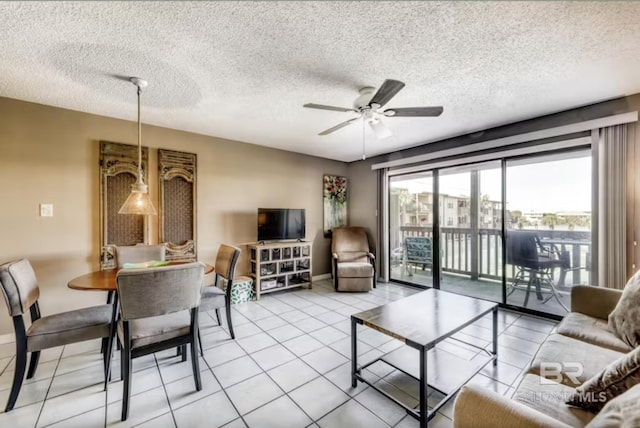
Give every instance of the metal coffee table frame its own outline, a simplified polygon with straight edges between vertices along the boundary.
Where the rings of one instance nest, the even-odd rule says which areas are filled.
[[[360,315],[372,312],[366,311],[351,316],[351,344],[352,362],[351,373],[352,387],[357,387],[357,380],[365,383],[405,409],[410,415],[419,420],[421,428],[426,428],[429,420],[433,418],[438,410],[450,399],[474,376],[484,368],[490,361],[496,367],[498,350],[497,342],[498,304],[490,304],[488,308],[480,311],[470,319],[467,319],[456,327],[426,343],[417,342],[401,335],[401,333],[388,330],[374,322],[364,319]],[[480,350],[488,355],[490,359],[481,365],[451,392],[447,393],[427,384],[427,353],[438,343],[448,338]],[[369,327],[402,341],[407,345],[419,351],[420,357],[419,379],[396,365],[389,362],[384,359],[389,353],[382,356],[359,367],[357,361],[357,324]],[[409,407],[362,376],[362,370],[379,361],[381,361],[420,382],[420,394],[419,411]],[[492,331],[493,335],[492,352],[473,344],[451,337],[456,333],[485,316],[491,312],[493,317]],[[427,407],[427,386],[445,396],[430,412]],[[373,311],[388,306],[384,305],[378,308],[374,308]],[[427,290],[442,293],[446,293],[436,290]]]

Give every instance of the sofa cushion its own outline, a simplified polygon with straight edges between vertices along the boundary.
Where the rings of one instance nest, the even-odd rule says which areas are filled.
[[[640,346],[640,270],[627,282],[621,297],[612,313],[609,315],[608,322],[611,329],[618,336],[626,343],[634,348]]]
[[[587,426],[587,428],[632,428],[640,426],[640,406],[637,404],[640,403],[640,385],[636,385],[628,391],[608,402],[598,414]]]
[[[513,397],[514,400],[534,409],[559,421],[573,427],[583,427],[595,417],[595,414],[586,410],[567,405],[565,402],[574,392],[574,388],[565,385],[550,381],[533,374],[528,374],[524,376]]]
[[[557,328],[557,333],[566,336],[603,347],[615,350],[621,352],[630,352],[633,348],[623,341],[611,331],[606,320],[595,318],[581,313],[573,312],[566,315]]]
[[[597,374],[575,390],[574,394],[568,399],[567,403],[576,406],[581,407],[596,412],[600,411],[608,401],[622,394],[634,386],[640,383],[640,346],[633,351],[621,357],[607,366]]]
[[[528,372],[554,380],[569,386],[575,388],[600,372],[602,368],[621,357],[624,353],[593,345],[582,341],[558,334],[553,334],[543,343],[534,358]],[[557,376],[562,378],[556,379]]]

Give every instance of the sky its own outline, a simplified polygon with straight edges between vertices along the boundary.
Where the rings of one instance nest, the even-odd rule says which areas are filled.
[[[584,156],[550,161],[549,158],[538,158],[543,162],[531,163],[530,157],[527,164],[515,161],[507,163],[507,209],[512,211],[535,212],[591,211],[591,156]],[[440,193],[458,196],[468,196],[470,192],[470,172],[457,172],[451,174],[442,169],[440,180]],[[487,194],[490,200],[501,201],[501,181],[499,165],[492,162],[480,174],[481,195]],[[407,188],[411,193],[432,192],[432,178],[411,179],[407,177],[393,179],[391,186],[395,188]]]

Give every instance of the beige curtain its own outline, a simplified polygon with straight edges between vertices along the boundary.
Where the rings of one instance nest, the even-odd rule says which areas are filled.
[[[622,289],[626,283],[626,157],[628,130],[625,124],[600,129],[598,153],[599,172],[599,204],[598,277],[600,286],[618,289]]]

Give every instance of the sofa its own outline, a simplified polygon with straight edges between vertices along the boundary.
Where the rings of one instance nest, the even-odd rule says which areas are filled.
[[[571,292],[571,311],[539,348],[511,399],[476,385],[466,385],[460,391],[454,404],[453,426],[459,428],[504,427],[597,427],[640,426],[640,384],[632,385],[638,381],[632,378],[628,387],[615,392],[620,395],[601,404],[604,408],[596,412],[565,403],[575,393],[584,389],[585,382],[607,370],[621,360],[628,360],[631,355],[636,363],[638,351],[613,332],[608,322],[608,318],[622,296],[622,291],[618,290],[586,286],[574,286]],[[635,374],[640,370],[636,367]]]

